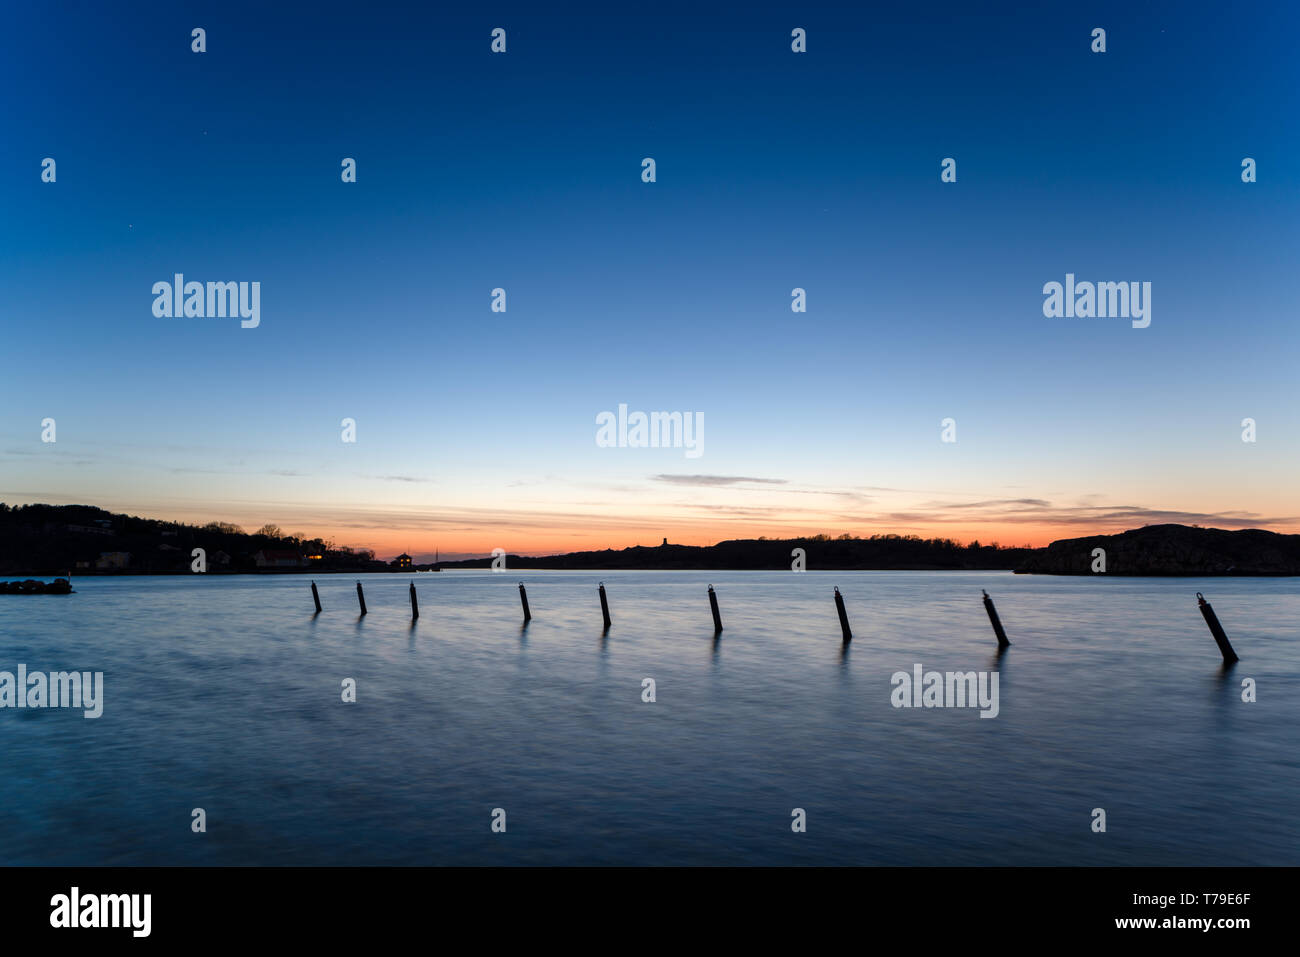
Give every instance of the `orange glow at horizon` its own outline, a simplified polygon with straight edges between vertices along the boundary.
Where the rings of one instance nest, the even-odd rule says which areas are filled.
[[[1216,502],[1217,510],[1191,511],[1175,500],[1158,507],[1108,504],[1100,495],[1001,498],[973,493],[880,491],[869,494],[824,489],[752,490],[730,485],[724,488],[696,488],[668,494],[653,489],[583,500],[570,489],[518,497],[504,491],[486,504],[450,499],[435,505],[389,497],[385,504],[341,505],[335,497],[324,501],[227,499],[223,500],[164,499],[146,504],[127,496],[90,501],[80,495],[31,497],[35,501],[92,504],[112,512],[199,526],[215,521],[231,522],[251,534],[267,523],[278,526],[283,535],[322,539],[337,546],[371,550],[387,561],[405,551],[422,563],[437,554],[448,560],[488,556],[498,547],[513,555],[536,556],[669,544],[707,546],[726,540],[891,535],[1040,548],[1054,541],[1116,533],[1149,525],[1178,524],[1227,529],[1262,528],[1281,533],[1300,533],[1300,519],[1287,514],[1287,495],[1257,495],[1245,511],[1230,495],[1186,494],[1187,499]]]
[[[855,538],[890,535],[953,539],[963,546],[973,541],[1007,547],[1043,547],[1056,540],[1117,533],[1146,524],[1164,524],[1160,522],[1100,522],[1087,529],[1065,523],[1036,526],[1018,523],[944,524],[902,526],[812,525],[788,523],[691,523],[676,518],[657,523],[643,521],[622,528],[614,522],[597,528],[558,526],[517,532],[468,528],[434,531],[418,527],[360,531],[352,526],[281,527],[285,535],[303,532],[309,538],[319,537],[338,546],[374,550],[378,559],[389,560],[404,552],[421,562],[432,559],[436,551],[444,560],[490,556],[494,548],[504,548],[508,554],[532,557],[585,551],[618,550],[634,546],[657,547],[665,539],[673,545],[708,546],[735,539],[796,539],[825,534],[835,538],[847,533]],[[1273,532],[1300,532],[1300,528],[1274,527]],[[261,523],[243,523],[245,531],[254,531]],[[209,519],[177,519],[201,524]]]
[[[405,551],[421,560],[437,552],[445,559],[456,557],[489,557],[495,547],[504,548],[508,554],[534,557],[575,552],[615,550],[638,546],[650,547],[660,545],[665,537],[673,545],[710,546],[726,540],[807,538],[822,534],[838,537],[846,533],[856,538],[868,538],[874,535],[914,535],[921,538],[951,538],[963,545],[976,540],[983,544],[1041,547],[1061,538],[1081,537],[1079,532],[1055,534],[1048,530],[1030,530],[1023,527],[972,526],[968,528],[921,529],[883,528],[805,528],[790,526],[737,527],[721,526],[706,528],[665,521],[661,535],[648,535],[641,529],[593,533],[585,530],[559,530],[519,536],[510,535],[489,537],[470,532],[457,537],[445,536],[440,540],[427,534],[379,533],[354,542],[348,539],[344,529],[325,536],[337,543],[374,550],[379,558],[389,559]]]

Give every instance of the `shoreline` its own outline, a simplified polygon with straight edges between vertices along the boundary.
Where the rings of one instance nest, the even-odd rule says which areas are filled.
[[[808,569],[817,573],[840,572],[883,571],[949,573],[1005,572],[1021,576],[1115,578],[1299,578],[1300,574],[1292,572],[1227,572],[1208,570],[1169,572],[1150,571],[1097,573],[1068,571],[1035,571],[1012,568],[940,568],[931,566],[845,567]],[[290,569],[192,572],[184,571],[140,571],[84,572],[70,576],[71,581],[90,578],[179,577],[248,577],[294,575],[305,576],[329,576],[386,575],[405,576],[439,574],[450,571],[487,571],[491,565],[447,566],[437,573],[427,569],[378,569],[368,570],[346,569]],[[520,565],[507,568],[502,577],[508,578],[516,572],[530,571],[610,573],[619,572],[789,572],[785,567],[762,568],[709,566],[637,567],[568,566],[559,568],[544,566]],[[0,582],[53,578],[70,578],[66,572],[50,573],[19,572],[0,574]]]

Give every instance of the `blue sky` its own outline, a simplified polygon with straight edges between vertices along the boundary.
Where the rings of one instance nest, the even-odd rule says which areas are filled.
[[[933,5],[913,11],[756,4],[608,10],[500,5],[463,14],[422,5],[314,5],[297,12],[224,4],[136,4],[129,11],[56,4],[10,11],[0,44],[0,311],[6,346],[0,382],[0,500],[86,502],[157,517],[278,524],[390,553],[533,551],[777,534],[897,531],[1034,542],[1167,520],[1297,531],[1297,255],[1300,245],[1294,6],[1165,4]],[[1042,286],[1070,272],[1085,280],[1152,282],[1152,324],[1044,318]],[[154,317],[150,286],[179,272],[194,280],[261,282],[262,323]],[[596,447],[595,415],[618,407],[703,412],[705,453]],[[357,419],[358,443],[340,442],[341,418]],[[489,52],[492,28],[507,29],[507,54]],[[957,159],[957,183],[940,183],[941,158]],[[790,52],[792,28],[808,30],[808,53]],[[357,159],[357,183],[340,182],[341,158]],[[489,311],[492,288],[507,289],[508,312]],[[808,313],[790,312],[794,286],[807,289]],[[957,443],[939,442],[942,418],[957,420]],[[207,30],[207,53],[191,53],[191,28]],[[1090,52],[1092,28],[1107,29],[1107,52]],[[1258,442],[1242,443],[1240,421],[1257,419]],[[1258,183],[1240,182],[1245,156],[1258,162]],[[39,441],[44,417],[57,420],[57,443]],[[57,182],[41,183],[40,161],[57,160]],[[645,156],[657,160],[657,183],[640,181]]]

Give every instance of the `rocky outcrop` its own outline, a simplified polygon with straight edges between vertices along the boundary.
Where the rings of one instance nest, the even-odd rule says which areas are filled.
[[[64,595],[75,593],[68,579],[59,578],[51,582],[33,580],[0,582],[0,594],[21,594],[25,595],[38,594],[49,594]]]
[[[1105,573],[1112,575],[1163,576],[1300,576],[1300,535],[1287,535],[1256,529],[1233,531],[1170,524],[1143,527],[1118,534],[1059,540],[1025,558],[1015,569],[1016,573],[1078,575],[1093,575],[1094,550],[1099,548],[1105,551]]]

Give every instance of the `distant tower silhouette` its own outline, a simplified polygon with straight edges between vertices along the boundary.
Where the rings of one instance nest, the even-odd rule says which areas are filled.
[[[661,547],[664,547],[668,545],[668,542],[666,537],[664,537]]]

